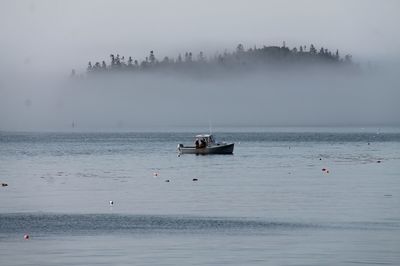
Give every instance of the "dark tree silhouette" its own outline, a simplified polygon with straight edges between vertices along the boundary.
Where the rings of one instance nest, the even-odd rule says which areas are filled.
[[[155,64],[156,60],[155,56],[154,55],[154,51],[150,51],[149,60],[151,64]]]
[[[88,73],[92,71],[93,69],[92,64],[89,60],[87,70]]]
[[[131,56],[129,56],[128,63],[128,67],[133,67],[133,60]]]
[[[193,73],[200,69],[211,71],[216,68],[223,68],[228,70],[241,68],[249,70],[263,66],[269,66],[265,69],[270,69],[278,65],[298,65],[299,63],[308,64],[321,63],[351,66],[355,66],[352,62],[352,57],[349,53],[341,60],[338,49],[334,53],[324,47],[320,47],[318,52],[315,46],[311,44],[308,51],[306,45],[302,45],[297,49],[296,47],[289,49],[284,41],[282,46],[265,46],[258,48],[255,46],[246,50],[242,44],[238,44],[232,53],[227,50],[212,57],[206,57],[201,50],[194,60],[192,52],[185,52],[183,60],[180,53],[176,59],[165,56],[162,61],[158,61],[153,50],[150,51],[149,56],[140,62],[129,56],[127,61],[125,61],[125,56],[110,54],[110,63],[108,66],[106,61],[96,62],[93,66],[91,61],[88,62],[87,71],[88,74],[99,72],[114,72],[124,69],[124,71],[146,71],[152,69],[167,69],[187,73],[191,68]],[[74,70],[71,73],[71,77],[77,76]]]
[[[313,44],[310,45],[310,50],[309,51],[311,55],[313,55],[317,54],[317,51]]]

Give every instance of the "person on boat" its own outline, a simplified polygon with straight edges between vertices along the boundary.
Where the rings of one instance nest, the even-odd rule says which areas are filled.
[[[202,140],[201,138],[201,143],[200,147],[203,148],[207,147],[206,146],[206,142],[204,138]]]
[[[196,149],[200,148],[199,141],[199,139],[196,139],[195,144]]]

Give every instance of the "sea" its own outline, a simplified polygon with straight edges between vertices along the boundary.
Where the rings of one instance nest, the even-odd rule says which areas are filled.
[[[213,133],[217,140],[235,143],[234,155],[177,155],[177,144],[192,144],[194,135],[202,132],[196,128],[171,128],[163,130],[148,130],[85,132],[0,132],[0,213],[0,266],[31,265],[268,265],[400,265],[400,128],[269,128],[239,127],[215,129]]]

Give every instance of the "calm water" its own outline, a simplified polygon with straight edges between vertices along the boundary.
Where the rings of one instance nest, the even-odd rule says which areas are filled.
[[[377,130],[332,128],[328,129],[248,129],[244,128],[215,133],[218,139],[236,142],[234,155],[195,156],[186,154],[178,157],[175,150],[178,143],[189,143],[196,132],[136,133],[0,133],[0,182],[8,183],[8,187],[0,187],[0,265],[400,265],[400,129]],[[22,239],[27,232],[31,240]]]

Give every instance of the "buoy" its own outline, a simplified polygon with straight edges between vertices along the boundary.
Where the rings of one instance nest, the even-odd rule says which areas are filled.
[[[322,168],[322,171],[326,171],[327,169],[326,168]]]
[[[377,163],[381,163],[381,160],[378,160]]]
[[[319,160],[322,160],[322,158],[319,158]]]
[[[327,170],[326,173],[329,173],[329,170]]]
[[[154,176],[158,176],[159,174],[156,172],[153,173]]]
[[[198,181],[198,179],[197,178],[193,178],[192,181]]]
[[[25,240],[27,240],[31,237],[27,234],[25,234],[24,237]]]
[[[166,182],[170,182],[170,180],[168,179],[166,180],[164,181]]]
[[[114,203],[111,199],[109,202],[110,206],[113,206],[114,204]]]

